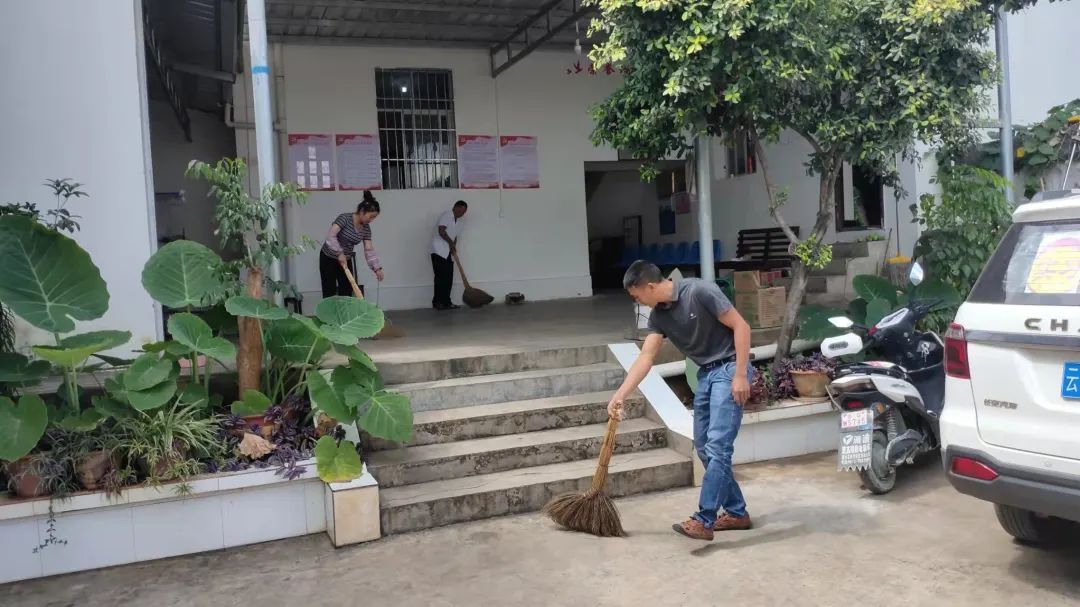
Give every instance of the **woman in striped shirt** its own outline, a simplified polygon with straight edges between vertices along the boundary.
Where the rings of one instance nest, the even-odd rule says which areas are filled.
[[[344,213],[336,217],[330,227],[324,244],[321,250],[319,266],[323,298],[339,295],[352,295],[352,290],[341,264],[345,263],[354,276],[353,253],[355,246],[362,243],[362,248],[367,264],[380,282],[384,279],[381,263],[371,241],[371,224],[380,214],[380,204],[369,191],[365,191],[355,213]]]

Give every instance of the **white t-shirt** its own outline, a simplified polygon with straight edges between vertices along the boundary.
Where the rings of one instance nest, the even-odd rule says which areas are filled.
[[[432,253],[441,257],[446,258],[450,258],[450,248],[448,243],[443,239],[439,233],[439,226],[445,226],[448,237],[452,240],[456,239],[459,235],[463,226],[463,220],[455,218],[452,210],[448,210],[442,214],[436,226],[432,242]]]

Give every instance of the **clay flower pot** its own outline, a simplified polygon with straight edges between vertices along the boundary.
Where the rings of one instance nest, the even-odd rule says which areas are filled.
[[[815,371],[802,371],[794,370],[790,372],[798,395],[803,398],[815,398],[827,396],[827,392],[826,387],[829,381],[829,377],[826,373]]]
[[[5,469],[10,481],[10,487],[18,497],[25,498],[41,497],[47,494],[40,476],[31,471],[31,456],[25,456],[18,460],[8,463]]]
[[[101,488],[101,481],[110,470],[116,465],[112,454],[108,451],[101,450],[88,453],[79,459],[76,470],[80,483],[84,489],[94,491]]]

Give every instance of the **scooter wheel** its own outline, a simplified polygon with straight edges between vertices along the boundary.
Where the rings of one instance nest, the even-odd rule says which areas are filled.
[[[888,463],[885,454],[888,442],[884,432],[874,431],[873,438],[870,468],[859,472],[860,477],[867,490],[874,494],[885,494],[893,490],[896,480],[896,469]]]

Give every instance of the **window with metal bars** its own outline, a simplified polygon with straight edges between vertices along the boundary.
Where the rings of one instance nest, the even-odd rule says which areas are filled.
[[[456,150],[456,132],[452,75],[449,70],[433,69],[388,69],[377,68],[375,76],[383,187],[389,189],[458,188],[458,176]]]
[[[730,134],[727,143],[727,157],[728,177],[734,177],[756,173],[757,163],[752,140],[746,131],[739,130]]]

